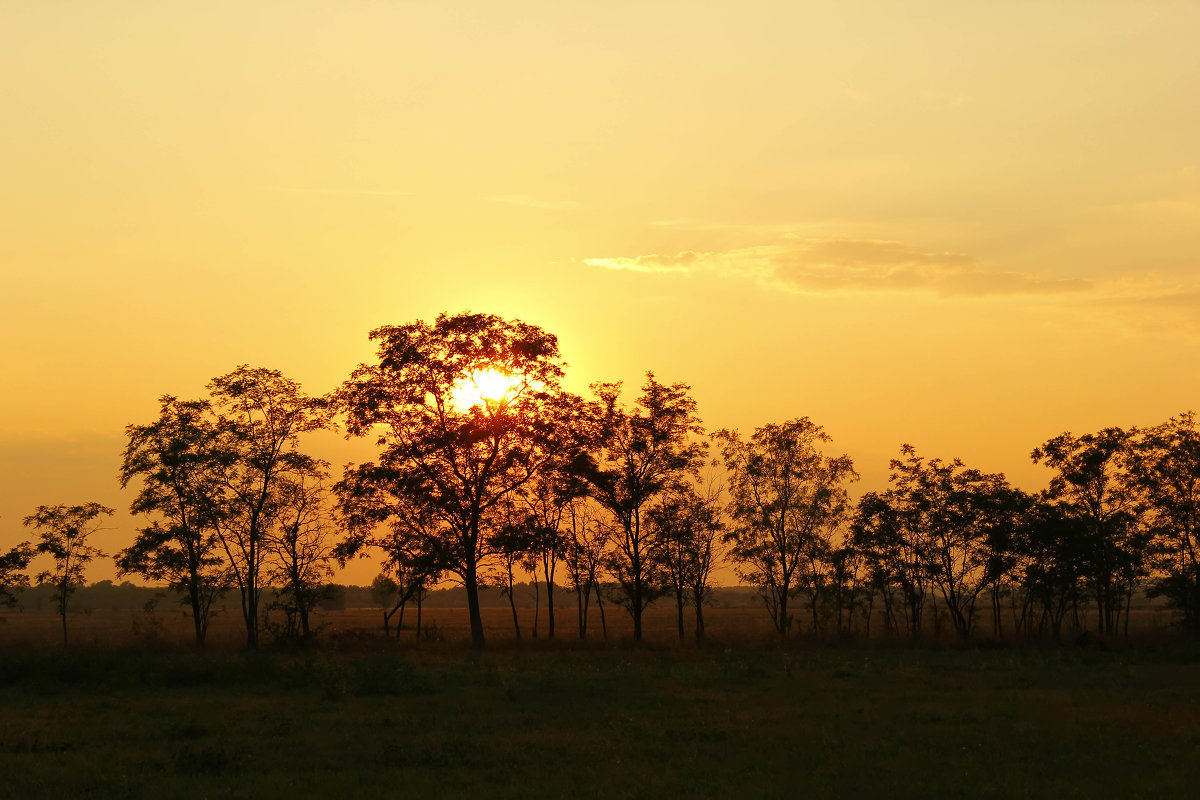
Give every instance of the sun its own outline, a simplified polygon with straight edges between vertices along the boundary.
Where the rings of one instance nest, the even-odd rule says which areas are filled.
[[[476,406],[490,407],[510,401],[521,392],[522,382],[519,377],[511,376],[495,368],[487,368],[468,374],[455,383],[451,390],[450,401],[454,408],[464,411]]]

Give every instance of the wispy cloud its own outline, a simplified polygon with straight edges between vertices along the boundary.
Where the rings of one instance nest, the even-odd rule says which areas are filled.
[[[485,199],[494,202],[543,210],[566,210],[580,208],[581,206],[578,202],[570,200],[550,200],[535,198],[521,194],[515,195],[504,195],[490,196]]]
[[[358,195],[373,196],[411,196],[415,193],[410,191],[385,189],[326,188],[283,188],[278,191],[290,193],[319,194]]]
[[[802,294],[818,294],[864,292],[921,292],[960,297],[1025,294],[1050,294],[1094,291],[1095,285],[1088,280],[1046,278],[1028,273],[987,269],[970,255],[952,252],[926,252],[896,242],[875,240],[791,238],[780,243],[714,252],[683,251],[674,255],[655,254],[632,257],[586,258],[583,262],[589,266],[644,273],[709,274],[753,280],[762,286]]]

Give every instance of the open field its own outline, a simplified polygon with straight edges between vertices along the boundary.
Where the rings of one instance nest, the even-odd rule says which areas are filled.
[[[1179,643],[1114,651],[1068,647],[963,650],[874,645],[822,645],[772,649],[500,648],[477,655],[457,646],[424,650],[239,654],[135,651],[0,652],[0,795],[7,797],[319,797],[338,796],[489,797],[1193,797],[1200,782],[1200,647]]]
[[[69,614],[71,644],[90,649],[107,649],[149,645],[168,647],[188,646],[193,640],[190,613],[172,602],[163,601],[151,615],[140,610],[99,608],[74,611]],[[705,609],[707,636],[716,643],[738,646],[771,645],[776,639],[765,611],[758,605],[741,605]],[[42,649],[61,645],[60,619],[47,609],[17,611],[0,609],[0,648]],[[314,611],[313,623],[324,639],[373,638],[382,632],[382,618],[379,609],[354,608],[341,611]],[[469,625],[466,608],[425,605],[421,625],[446,644],[459,644],[469,640]],[[1170,611],[1162,605],[1143,601],[1132,608],[1130,634],[1137,638],[1170,636],[1172,631]],[[211,620],[208,642],[210,649],[224,650],[240,648],[246,638],[239,610],[231,606]],[[673,645],[678,642],[674,607],[665,601],[649,607],[644,618],[644,638],[651,645]],[[483,607],[481,611],[489,643],[510,645],[515,641],[511,611],[506,607]],[[565,642],[578,640],[578,625],[573,596],[567,595],[556,611],[556,635]],[[632,624],[623,608],[606,605],[606,621],[609,640],[615,643],[632,636]],[[410,606],[405,614],[405,631],[399,639],[403,646],[415,640],[416,609]],[[534,609],[518,608],[524,641],[532,640]],[[602,639],[601,619],[593,604],[588,625],[589,640],[598,644]],[[987,638],[991,632],[990,616],[980,615],[977,638]],[[548,630],[545,607],[539,612],[538,631],[543,640]],[[693,629],[693,611],[685,608],[685,629],[690,642]],[[808,620],[798,612],[796,624],[802,636]],[[883,628],[881,620],[874,621],[872,637],[879,639]],[[1085,629],[1094,630],[1094,613],[1084,617]],[[953,639],[949,626],[938,639]],[[264,633],[263,642],[271,641],[270,633]],[[928,636],[933,636],[933,625],[929,625]]]

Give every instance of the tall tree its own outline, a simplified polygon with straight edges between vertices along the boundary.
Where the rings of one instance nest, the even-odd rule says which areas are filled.
[[[905,626],[911,636],[919,636],[927,592],[927,579],[922,556],[917,548],[915,538],[906,528],[906,520],[881,492],[867,492],[860,498],[851,527],[853,547],[862,556],[867,577],[868,602],[873,606],[876,596],[882,601],[885,629],[890,633],[899,634],[902,605]]]
[[[729,502],[726,509],[730,521],[726,536],[740,577],[759,588],[777,633],[785,637],[793,624],[788,602],[797,590],[796,579],[806,554],[848,520],[849,499],[847,485],[858,477],[849,456],[826,456],[818,449],[832,439],[807,417],[757,428],[749,440],[744,440],[736,430],[721,430],[715,434],[729,478]]]
[[[221,553],[217,532],[218,498],[221,492],[220,472],[213,460],[218,434],[208,401],[182,401],[169,395],[160,398],[160,417],[148,425],[129,425],[120,476],[122,489],[138,480],[139,492],[130,504],[130,512],[155,517],[150,525],[139,530],[134,542],[115,556],[119,574],[135,573],[152,580],[165,580],[169,588],[180,593],[191,610],[196,644],[203,646],[214,599],[230,585],[229,571]]]
[[[596,516],[598,510],[595,503],[589,498],[575,498],[566,509],[566,531],[567,541],[564,560],[571,588],[576,593],[578,634],[581,640],[587,638],[591,596],[595,593],[599,610],[603,621],[603,602],[600,592],[600,571],[606,557],[605,550],[608,539],[602,532]],[[602,623],[605,633],[607,627]]]
[[[71,595],[84,584],[84,569],[90,562],[105,555],[88,541],[101,527],[101,517],[113,515],[114,510],[95,502],[74,506],[39,506],[34,513],[24,518],[23,524],[37,531],[39,539],[34,551],[51,556],[55,567],[38,575],[38,584],[51,584],[61,621],[64,647],[68,642],[68,602]]]
[[[217,499],[219,511],[215,516],[218,535],[239,589],[248,649],[258,647],[263,565],[274,526],[279,523],[289,487],[303,476],[317,476],[321,470],[320,462],[299,450],[300,435],[331,426],[327,402],[304,394],[299,385],[276,370],[243,365],[226,375],[213,379],[208,385],[216,418],[216,441],[212,449],[213,467],[219,470],[220,493]]]
[[[528,533],[528,561],[536,582],[539,569],[546,588],[548,637],[554,638],[556,633],[555,596],[557,566],[566,554],[569,540],[566,519],[570,505],[583,495],[585,488],[571,473],[568,458],[573,455],[569,450],[559,454],[567,458],[559,458],[547,464],[545,469],[515,494],[515,506],[524,517],[523,524]],[[534,634],[536,639],[537,630],[535,621]]]
[[[1137,580],[1144,575],[1144,560],[1150,537],[1145,521],[1145,503],[1133,474],[1133,442],[1136,432],[1114,427],[1076,437],[1068,432],[1052,438],[1031,453],[1032,460],[1056,470],[1048,490],[1050,497],[1066,505],[1084,524],[1088,541],[1088,584],[1098,611],[1097,627],[1103,633],[1117,632],[1123,613],[1128,625],[1128,612]]]
[[[497,521],[490,526],[492,530],[489,534],[490,547],[499,555],[500,574],[491,578],[488,582],[499,586],[502,595],[508,599],[516,641],[521,642],[522,633],[516,601],[519,569],[535,569],[527,564],[533,545],[533,534],[524,516],[518,512],[512,502],[504,502],[497,510]],[[536,582],[536,572],[533,576]]]
[[[1012,532],[1008,549],[1009,564],[1007,570],[1013,584],[1010,600],[1016,632],[1059,637],[1069,611],[1076,629],[1080,627],[1080,605],[1086,602],[1087,580],[1092,552],[1091,526],[1067,503],[1055,499],[1047,492],[1028,499],[1025,510]]]
[[[278,591],[278,600],[271,606],[284,611],[285,621],[282,631],[287,638],[307,641],[311,636],[310,616],[317,604],[327,596],[335,552],[335,530],[323,462],[318,462],[310,474],[301,473],[284,481],[278,491],[276,521],[268,536],[265,564],[269,583]]]
[[[719,517],[718,493],[711,489],[702,494],[694,487],[684,484],[667,492],[649,512],[648,519],[662,545],[660,552],[669,588],[675,597],[677,630],[679,640],[685,639],[684,608],[689,602],[694,606],[695,614],[694,636],[699,642],[705,635],[703,609],[710,588],[708,580],[716,560],[716,539],[722,528]]]
[[[1151,588],[1153,594],[1164,597],[1179,614],[1182,628],[1193,633],[1200,633],[1200,434],[1194,413],[1186,412],[1148,430],[1135,448],[1134,475],[1148,501],[1148,522],[1158,544],[1155,560],[1158,574]]]
[[[492,315],[466,313],[453,316],[440,315],[432,325],[422,321],[376,329],[369,336],[378,346],[377,363],[359,365],[339,395],[347,414],[349,436],[377,435],[381,452],[376,462],[349,467],[343,489],[377,500],[383,517],[415,507],[436,523],[424,529],[437,537],[444,568],[462,580],[467,596],[473,646],[485,646],[478,594],[481,565],[495,554],[485,526],[489,513],[511,493],[531,480],[550,460],[563,433],[562,395],[558,385],[563,373],[556,337],[533,325]],[[502,392],[478,392],[466,401],[462,389],[484,374],[502,377]]]
[[[1014,528],[1022,509],[1021,494],[1010,486],[1002,474],[987,474],[967,467],[958,459],[948,462],[937,459],[926,461],[909,445],[903,445],[901,458],[891,461],[890,488],[879,497],[889,508],[891,518],[896,521],[896,533],[905,540],[899,551],[913,554],[921,570],[937,591],[958,635],[968,637],[974,626],[976,604],[980,595],[994,584],[994,569],[998,562],[993,557],[996,532]]]
[[[697,438],[703,434],[694,399],[689,396],[690,386],[680,383],[668,385],[658,382],[649,371],[635,407],[627,408],[620,403],[621,383],[603,383],[592,385],[600,403],[593,407],[590,454],[577,462],[577,472],[588,485],[590,494],[614,519],[610,568],[619,588],[619,599],[632,618],[635,640],[642,640],[642,619],[645,608],[663,593],[661,549],[663,543],[644,517],[653,503],[662,494],[698,476],[707,446]]]

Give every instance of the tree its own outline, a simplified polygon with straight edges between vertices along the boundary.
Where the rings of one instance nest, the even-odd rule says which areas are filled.
[[[702,496],[693,486],[683,485],[668,491],[648,514],[648,520],[662,544],[660,551],[669,587],[675,597],[679,640],[684,640],[684,606],[690,602],[695,608],[695,639],[703,640],[705,632],[703,608],[710,589],[708,579],[716,560],[715,541],[722,528],[717,507],[718,492],[710,490]]]
[[[1089,588],[1097,604],[1099,633],[1117,632],[1123,612],[1127,631],[1129,608],[1137,580],[1144,575],[1144,559],[1150,536],[1144,521],[1145,506],[1133,473],[1133,442],[1136,432],[1114,427],[1076,437],[1068,432],[1051,439],[1030,454],[1034,463],[1044,463],[1057,471],[1048,488],[1049,497],[1064,504],[1083,522],[1089,555],[1087,566]]]
[[[438,539],[429,549],[440,552],[442,566],[460,579],[466,591],[473,646],[481,648],[485,643],[478,593],[481,565],[496,554],[486,530],[488,515],[509,495],[532,479],[551,460],[566,429],[560,424],[565,406],[559,384],[563,371],[556,337],[533,325],[492,315],[466,313],[453,316],[440,315],[431,326],[423,321],[375,329],[369,337],[378,344],[377,363],[359,365],[338,395],[347,415],[348,436],[377,434],[381,452],[376,462],[349,467],[341,486],[360,498],[342,496],[344,502],[361,504],[366,497],[377,503],[379,518],[416,509],[434,523],[423,530]],[[478,393],[470,401],[461,399],[462,389],[484,374],[502,376],[508,387],[495,398]]]
[[[439,581],[443,569],[442,540],[432,529],[432,520],[410,504],[389,504],[376,484],[354,481],[363,473],[352,473],[336,486],[343,519],[348,528],[348,535],[333,551],[342,567],[355,555],[366,558],[369,550],[379,549],[383,554],[382,571],[375,581],[380,585],[372,588],[377,600],[384,597],[391,598],[391,604],[383,609],[385,634],[390,634],[390,618],[398,612],[397,637],[402,630],[405,608],[413,599],[418,602],[417,638],[420,638],[420,603],[428,589]]]
[[[263,566],[274,528],[285,505],[288,489],[305,476],[315,478],[322,472],[322,464],[299,450],[300,435],[331,426],[327,401],[306,396],[298,384],[284,377],[280,371],[243,365],[226,375],[215,378],[208,384],[215,416],[215,442],[210,453],[213,466],[218,472],[219,495],[215,498],[217,511],[213,515],[218,535],[239,589],[248,649],[258,647]]]
[[[0,606],[13,607],[16,603],[15,589],[28,587],[29,583],[29,578],[24,572],[35,555],[35,550],[29,542],[22,542],[7,552],[0,554]]]
[[[497,510],[502,521],[496,522],[489,536],[490,547],[498,554],[503,574],[491,581],[499,587],[503,596],[507,597],[513,622],[515,638],[519,643],[522,637],[520,622],[516,604],[517,570],[525,565],[533,546],[533,535],[524,518],[520,517],[511,502],[506,502]]]
[[[37,579],[39,584],[50,584],[54,589],[54,597],[61,619],[64,647],[68,641],[67,611],[69,598],[78,588],[84,585],[84,569],[93,559],[105,556],[99,549],[89,544],[89,539],[101,528],[100,517],[113,515],[114,510],[94,502],[76,506],[39,506],[34,513],[24,518],[23,524],[37,531],[40,537],[35,552],[51,556],[55,568],[42,572]]]
[[[1186,412],[1148,430],[1136,447],[1132,464],[1134,478],[1148,500],[1148,523],[1157,543],[1155,563],[1157,575],[1150,589],[1153,595],[1165,597],[1169,605],[1179,613],[1182,627],[1192,633],[1200,632],[1200,435],[1193,412]]]
[[[379,606],[383,617],[383,626],[385,633],[385,637],[390,637],[390,622],[393,615],[402,607],[399,601],[399,587],[395,580],[385,572],[380,572],[373,580],[369,588],[368,593],[372,601]]]
[[[851,526],[853,547],[862,555],[867,576],[868,603],[873,607],[875,596],[882,601],[885,630],[898,635],[900,627],[897,619],[903,604],[905,625],[911,636],[919,636],[926,593],[926,577],[922,559],[915,546],[915,537],[905,531],[903,517],[882,493],[867,492],[860,500]]]
[[[229,570],[221,555],[217,529],[220,472],[213,458],[218,433],[208,401],[181,401],[170,395],[160,397],[160,416],[150,425],[129,425],[126,429],[127,440],[120,473],[121,488],[127,488],[132,481],[140,480],[140,489],[130,506],[131,513],[158,516],[150,525],[139,530],[134,543],[115,556],[119,574],[135,573],[152,580],[166,581],[170,589],[180,593],[191,609],[196,645],[204,644],[213,601],[230,586]]]
[[[1025,509],[1013,531],[1008,547],[1009,563],[1006,568],[1014,585],[1011,598],[1016,631],[1059,637],[1068,611],[1072,612],[1075,627],[1080,628],[1080,606],[1084,602],[1091,551],[1090,527],[1069,504],[1056,500],[1047,492],[1027,499]]]
[[[633,620],[635,641],[642,639],[642,618],[645,608],[664,592],[660,551],[663,544],[652,525],[647,525],[645,515],[657,497],[698,474],[704,459],[705,443],[695,438],[703,434],[694,399],[689,396],[690,386],[682,383],[667,385],[657,382],[652,371],[648,373],[636,406],[632,410],[620,405],[621,383],[601,383],[592,385],[600,403],[592,407],[589,454],[576,463],[576,473],[586,482],[591,496],[613,517],[611,557],[608,565],[618,584],[618,598]]]
[[[537,573],[539,568],[546,586],[548,637],[554,639],[556,631],[555,606],[555,585],[557,566],[566,553],[569,538],[563,524],[572,503],[583,496],[585,488],[571,473],[570,459],[575,453],[567,451],[558,455],[563,457],[552,461],[528,483],[515,493],[514,504],[516,513],[523,515],[522,525],[527,533],[526,560],[534,579],[535,591],[537,587]],[[532,634],[537,637],[537,613]]]
[[[311,636],[310,618],[312,610],[326,596],[334,558],[334,529],[328,494],[324,481],[324,465],[320,461],[310,474],[301,473],[284,481],[278,491],[276,521],[268,536],[265,563],[268,581],[278,589],[278,600],[272,605],[285,613],[283,635],[306,642]]]
[[[793,623],[788,603],[797,590],[796,580],[806,555],[822,545],[847,520],[849,505],[847,485],[858,477],[849,456],[826,457],[818,448],[832,440],[822,428],[807,417],[757,428],[749,440],[743,440],[737,431],[721,430],[715,434],[729,478],[729,502],[726,509],[730,522],[725,536],[740,577],[759,588],[777,633],[786,637]]]
[[[576,593],[578,626],[578,635],[581,640],[587,638],[591,595],[595,593],[598,609],[601,615],[602,629],[606,639],[606,624],[604,618],[603,601],[600,591],[599,573],[606,558],[605,548],[609,538],[602,533],[599,521],[596,517],[597,510],[596,505],[590,498],[582,497],[572,501],[566,508],[566,531],[567,541],[564,561],[572,590]]]
[[[988,474],[966,467],[961,461],[923,460],[911,445],[902,446],[902,458],[891,461],[890,488],[879,497],[893,521],[894,531],[903,541],[899,549],[915,562],[902,565],[901,570],[918,569],[937,590],[958,636],[967,638],[973,629],[976,603],[980,595],[995,582],[994,544],[998,541],[997,532],[1014,528],[1022,507],[1020,492],[1011,488],[1002,474]]]

